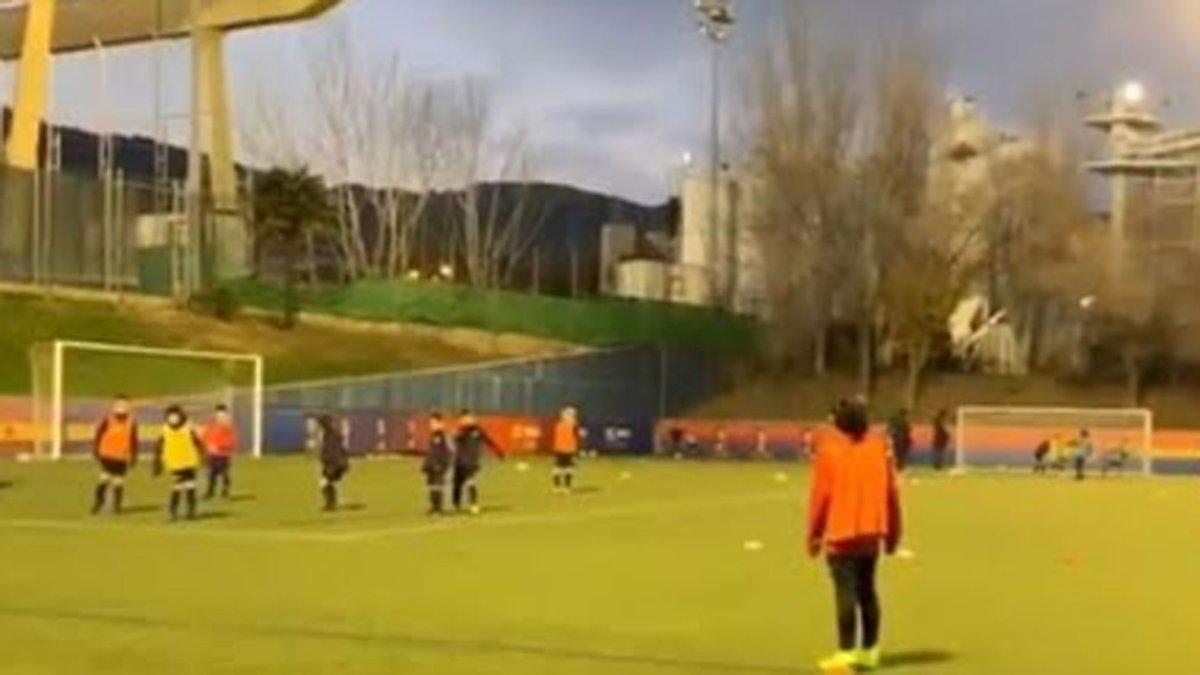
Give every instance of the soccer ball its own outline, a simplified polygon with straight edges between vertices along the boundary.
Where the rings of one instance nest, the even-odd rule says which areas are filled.
[[[518,462],[515,467],[518,472],[525,472],[529,471],[530,467],[527,462]]]
[[[779,483],[784,483],[788,482],[789,478],[787,474],[783,472],[778,472],[774,474],[774,480]]]

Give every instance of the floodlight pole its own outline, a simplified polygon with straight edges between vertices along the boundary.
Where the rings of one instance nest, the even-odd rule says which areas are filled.
[[[732,213],[727,214],[728,226],[725,235],[727,269],[723,279],[720,270],[721,249],[719,245],[721,180],[721,144],[720,135],[721,119],[720,70],[721,48],[724,42],[731,37],[735,19],[733,13],[733,0],[694,0],[694,6],[697,11],[701,32],[712,44],[711,71],[710,150],[708,215],[709,219],[709,264],[711,272],[710,291],[713,300],[719,300],[730,310],[734,309],[736,292],[736,233]],[[725,288],[720,288],[722,280]]]

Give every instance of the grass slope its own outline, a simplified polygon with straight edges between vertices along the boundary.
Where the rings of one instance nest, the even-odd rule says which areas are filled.
[[[129,489],[135,512],[119,518],[83,516],[94,471],[87,462],[0,466],[0,528],[5,544],[4,574],[0,575],[0,671],[24,673],[463,673],[645,674],[811,672],[811,662],[832,646],[831,594],[824,565],[800,556],[805,469],[796,467],[599,460],[583,465],[580,493],[568,499],[548,494],[548,464],[520,473],[513,463],[487,465],[480,484],[488,511],[479,517],[426,518],[417,467],[410,461],[359,462],[348,477],[349,511],[318,515],[311,462],[296,458],[237,463],[236,501],[205,505],[205,520],[173,525],[164,522],[165,480],[151,482],[140,468]],[[881,571],[890,673],[956,674],[1180,672],[1200,621],[1194,595],[1200,509],[1191,481],[1135,478],[1080,483],[1015,474],[956,478],[920,474],[905,489],[913,560],[888,560]],[[743,550],[750,539],[764,542],[761,552]],[[792,477],[786,484],[773,479],[779,469]]]
[[[496,290],[486,291],[459,285],[418,282],[362,282],[347,286],[334,286],[302,291],[305,310],[352,318],[379,321],[402,321],[439,326],[462,326],[491,331],[525,334],[577,344],[597,346],[644,345],[671,345],[727,353],[745,353],[755,347],[756,327],[752,321],[700,307],[609,298],[575,299]],[[245,303],[267,309],[282,307],[283,297],[278,287],[246,281],[230,286]]]
[[[1118,384],[1073,384],[1038,375],[1022,378],[966,374],[936,374],[930,378],[923,391],[916,419],[927,421],[942,407],[952,410],[963,404],[1024,406],[1121,407],[1126,405],[1126,391]],[[824,379],[794,376],[757,378],[741,382],[735,388],[692,411],[694,415],[724,418],[755,418],[820,419],[825,416],[832,401],[858,391],[857,379],[847,375],[832,374]],[[1155,424],[1161,428],[1200,428],[1200,386],[1157,386],[1148,393],[1146,404],[1155,411]],[[873,404],[879,414],[890,415],[903,404],[903,376],[890,374],[881,378]]]
[[[279,330],[270,320],[248,317],[228,323],[164,307],[121,305],[97,301],[43,299],[29,296],[0,295],[0,353],[7,355],[5,367],[0,368],[0,394],[28,394],[30,374],[26,356],[31,345],[59,338],[157,346],[262,353],[267,359],[266,377],[270,383],[353,375],[445,365],[483,360],[493,356],[427,336],[409,335],[402,337],[379,332],[304,325],[290,331]],[[88,377],[98,380],[93,388],[82,382],[85,389],[112,390],[113,370],[102,368]]]

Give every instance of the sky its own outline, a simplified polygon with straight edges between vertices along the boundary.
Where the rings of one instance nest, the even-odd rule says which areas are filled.
[[[313,24],[257,30],[236,35],[228,47],[236,116],[262,88],[301,81],[308,51],[324,36],[346,30],[367,59],[397,58],[409,76],[434,79],[474,78],[488,85],[501,127],[525,128],[534,151],[537,177],[653,203],[667,198],[686,152],[703,162],[707,140],[709,48],[697,31],[689,0],[347,0],[344,6]],[[727,119],[738,118],[740,81],[778,29],[786,3],[802,3],[815,36],[866,51],[901,30],[918,29],[929,39],[946,74],[948,92],[974,95],[987,115],[1002,126],[1018,129],[1033,93],[1050,91],[1065,102],[1084,89],[1095,99],[1127,79],[1142,80],[1156,99],[1171,99],[1164,116],[1175,123],[1200,125],[1200,0],[736,0],[739,25],[725,54]],[[103,67],[94,53],[60,59],[55,76],[53,118],[93,128],[145,131],[153,127],[156,80],[152,51],[144,48],[107,49]],[[177,45],[162,49],[160,91],[172,136],[186,137],[187,49]],[[11,91],[11,65],[5,69],[4,92]]]

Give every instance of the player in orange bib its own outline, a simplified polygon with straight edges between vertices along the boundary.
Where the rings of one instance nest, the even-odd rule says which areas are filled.
[[[564,494],[570,494],[573,484],[575,461],[580,449],[581,430],[578,419],[578,410],[573,406],[566,406],[561,411],[554,428],[552,449],[554,456],[554,465],[552,472],[553,489],[555,493]]]
[[[93,443],[93,454],[100,466],[100,476],[94,492],[92,513],[97,514],[104,508],[110,486],[112,489],[112,507],[114,513],[120,513],[123,504],[125,475],[136,464],[138,445],[138,425],[131,413],[128,397],[119,394],[114,399],[109,412],[97,426]]]
[[[218,483],[221,483],[221,495],[228,500],[231,494],[231,467],[232,457],[237,452],[238,432],[227,406],[219,403],[215,408],[213,420],[204,427],[201,436],[208,472],[207,488],[205,498],[210,500],[215,496]]]
[[[901,537],[901,512],[895,461],[884,434],[871,430],[866,405],[859,401],[842,401],[836,408],[834,425],[816,436],[808,522],[808,548],[811,556],[825,552],[835,591],[837,615],[838,651],[818,664],[825,673],[877,669],[881,662],[879,643],[881,616],[875,581],[877,562],[881,549],[889,554],[895,553]]]

